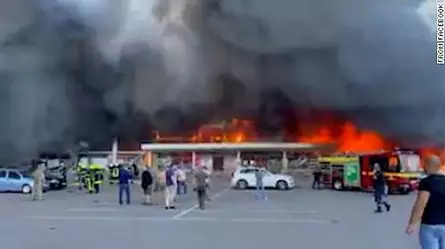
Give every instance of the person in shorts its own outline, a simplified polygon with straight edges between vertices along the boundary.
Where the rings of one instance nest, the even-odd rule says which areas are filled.
[[[424,163],[424,169],[428,176],[420,181],[417,198],[413,206],[409,221],[406,230],[406,234],[413,234],[418,226],[420,225],[419,232],[419,241],[422,249],[445,249],[445,175],[440,173],[441,161],[438,156],[428,156]]]
[[[143,192],[144,197],[143,202],[144,205],[151,205],[151,198],[153,186],[153,177],[151,173],[148,168],[145,168],[141,176],[141,185]]]

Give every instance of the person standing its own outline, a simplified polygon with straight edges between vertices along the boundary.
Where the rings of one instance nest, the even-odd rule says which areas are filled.
[[[143,192],[144,197],[143,202],[144,205],[151,205],[151,199],[153,183],[153,177],[151,173],[148,168],[145,168],[141,176],[141,185]]]
[[[375,212],[377,213],[381,213],[382,211],[382,203],[385,207],[387,212],[389,212],[391,207],[386,197],[387,197],[387,186],[385,177],[383,172],[379,164],[375,163],[377,164],[374,164],[373,176],[374,184],[374,199],[376,206],[376,208]]]
[[[445,175],[440,173],[441,161],[438,156],[429,156],[425,161],[424,168],[428,176],[420,181],[417,197],[413,206],[411,214],[406,229],[406,233],[410,235],[414,232],[420,223],[419,236],[419,241],[422,249],[445,249]]]
[[[208,176],[206,179],[206,184],[205,199],[208,201],[210,201],[210,196],[209,192],[210,194],[211,182],[211,172],[212,172],[207,166],[203,166],[202,169]]]
[[[119,170],[119,204],[122,205],[123,205],[123,198],[124,194],[126,198],[126,204],[129,205],[130,203],[130,180],[132,179],[132,175],[125,167],[121,167]]]
[[[166,184],[165,186],[166,175],[165,177],[166,167],[164,166],[158,166],[155,173],[156,177],[154,189],[155,195],[154,193],[153,197],[160,200],[164,200],[165,194],[165,190]]]
[[[173,166],[172,164],[173,173],[173,177],[174,191],[172,199],[173,199],[173,203],[176,202],[177,193],[178,185],[178,169],[179,169],[178,165],[174,164]]]
[[[173,204],[176,194],[176,177],[174,168],[172,166],[168,166],[165,172],[165,189],[164,193],[165,203],[165,208],[166,210],[171,209],[175,209],[175,207]]]
[[[32,200],[36,201],[41,200],[43,200],[43,187],[45,179],[45,173],[44,175],[45,167],[45,166],[43,162],[38,162],[37,168],[36,168],[32,174],[34,185],[32,189]]]
[[[187,192],[186,173],[183,167],[179,167],[177,170],[177,195],[182,195],[180,194],[187,195]]]
[[[194,174],[195,179],[195,183],[196,185],[195,189],[197,193],[198,201],[198,205],[201,210],[205,210],[205,203],[208,198],[207,191],[207,180],[209,177],[208,173],[202,168],[201,168]]]
[[[265,189],[263,181],[264,175],[265,173],[263,168],[261,167],[257,168],[256,168],[255,172],[256,184],[256,191],[257,197],[258,199],[267,200],[267,197],[265,193]]]

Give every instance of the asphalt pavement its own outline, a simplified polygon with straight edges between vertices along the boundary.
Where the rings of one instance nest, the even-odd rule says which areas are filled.
[[[176,210],[164,210],[160,195],[155,200],[160,205],[146,206],[141,205],[142,195],[138,185],[133,185],[131,205],[118,206],[116,186],[108,186],[98,195],[88,195],[73,189],[46,193],[44,202],[32,202],[29,196],[18,194],[0,194],[0,238],[2,245],[9,249],[48,249],[52,248],[79,249],[133,249],[152,248],[175,249],[180,248],[209,249],[274,249],[279,248],[320,249],[331,248],[354,249],[417,249],[417,238],[404,235],[404,228],[414,196],[391,196],[393,210],[389,213],[375,214],[371,194],[358,192],[336,192],[329,190],[313,190],[305,186],[287,191],[267,191],[268,201],[255,200],[255,190],[229,190],[227,181],[214,179],[211,191],[211,199],[206,210],[202,211],[197,209],[194,191],[189,192],[187,196],[178,196]]]

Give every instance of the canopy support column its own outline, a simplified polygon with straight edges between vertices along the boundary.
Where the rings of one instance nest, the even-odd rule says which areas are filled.
[[[282,173],[287,173],[288,171],[288,162],[287,151],[282,151]]]
[[[192,163],[191,167],[192,165],[192,170],[195,170],[196,168],[196,153],[194,150],[192,153],[192,160],[191,165]]]
[[[237,152],[236,150],[236,159],[237,167],[240,167],[242,164],[241,153],[242,152],[238,150]]]
[[[152,151],[146,151],[143,157],[143,160],[144,168],[150,168],[154,166],[154,162],[153,153]]]

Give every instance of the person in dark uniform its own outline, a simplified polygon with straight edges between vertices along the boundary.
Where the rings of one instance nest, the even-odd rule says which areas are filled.
[[[387,186],[385,177],[383,172],[379,164],[375,163],[377,164],[374,164],[373,176],[374,182],[374,200],[376,205],[376,209],[375,212],[377,213],[381,213],[382,211],[382,203],[385,207],[387,212],[389,212],[391,207],[386,197],[387,195]]]
[[[318,166],[313,173],[313,178],[312,189],[321,189],[321,184],[322,172],[320,168]]]

